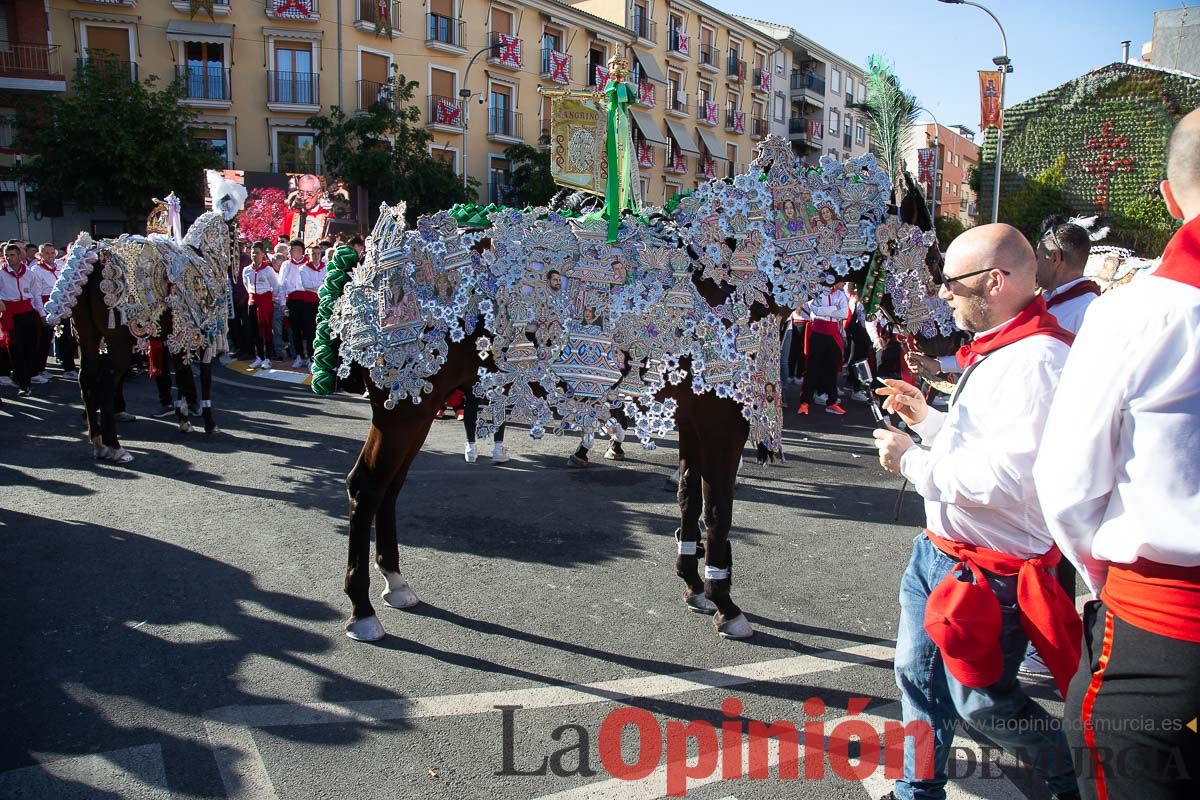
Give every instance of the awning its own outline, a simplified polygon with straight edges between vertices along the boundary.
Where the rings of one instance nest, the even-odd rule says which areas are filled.
[[[654,60],[653,56],[642,50],[636,48],[632,48],[637,61],[641,66],[643,74],[650,80],[664,85],[669,84],[661,69]]]
[[[671,134],[683,152],[693,155],[700,155],[699,150],[690,132],[686,126],[675,119],[667,118],[666,122]]]
[[[721,145],[714,132],[706,128],[696,128],[710,157],[725,160],[727,160],[727,155]]]
[[[631,107],[628,109],[636,125],[646,139],[652,143],[658,145],[665,146],[669,143],[667,139],[656,126],[654,120],[647,112]]]
[[[179,40],[201,42],[228,43],[232,37],[233,25],[225,23],[212,23],[173,19],[168,22],[166,31],[168,38]]]

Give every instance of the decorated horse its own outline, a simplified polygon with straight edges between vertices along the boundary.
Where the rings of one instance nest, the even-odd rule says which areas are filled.
[[[127,370],[133,348],[152,353],[160,342],[171,359],[180,393],[194,392],[191,362],[200,361],[202,409],[206,433],[218,430],[211,406],[211,361],[227,349],[228,322],[232,307],[230,273],[237,263],[235,218],[246,198],[244,187],[216,178],[209,183],[214,209],[201,215],[183,235],[180,230],[178,201],[171,194],[150,216],[147,236],[126,235],[97,242],[82,232],[69,249],[66,262],[44,311],[50,325],[71,318],[83,352],[80,386],[88,423],[88,436],[98,458],[127,464],[133,457],[120,445],[113,410],[114,395]],[[190,431],[186,401],[176,403],[176,418],[182,431]]]
[[[869,313],[877,313],[886,290],[894,318],[908,333],[931,337],[950,332],[953,323],[925,264],[935,237],[887,213],[891,184],[872,154],[842,163],[825,156],[817,170],[801,165],[784,139],[767,137],[745,175],[709,182],[663,209],[572,215],[562,210],[457,208],[422,217],[408,230],[403,205],[383,206],[361,262],[350,248],[338,249],[321,295],[313,385],[318,394],[332,392],[338,379],[366,378],[373,414],[364,447],[347,480],[350,503],[349,559],[344,586],[353,608],[346,635],[367,642],[386,635],[369,597],[370,531],[376,529],[376,564],[385,579],[383,603],[401,609],[419,602],[400,570],[395,507],[405,477],[447,395],[462,387],[480,399],[478,435],[487,436],[503,423],[527,424],[531,436],[601,433],[619,409],[644,447],[677,430],[680,468],[676,572],[683,582],[686,608],[711,615],[718,635],[747,638],[754,630],[730,594],[733,566],[730,540],[736,470],[748,435],[777,449],[783,431],[779,360],[781,320],[794,309],[837,281],[855,281]]]

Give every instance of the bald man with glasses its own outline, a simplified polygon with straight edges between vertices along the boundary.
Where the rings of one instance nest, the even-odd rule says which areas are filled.
[[[1015,227],[994,224],[977,227],[959,236],[947,251],[940,296],[952,307],[956,324],[976,338],[958,354],[963,371],[947,412],[928,407],[919,388],[898,380],[885,380],[885,408],[901,417],[922,440],[921,445],[893,426],[874,432],[882,466],[909,479],[925,501],[926,529],[915,539],[911,561],[900,581],[900,619],[894,666],[906,724],[929,724],[934,734],[933,763],[918,761],[915,740],[905,740],[904,776],[884,800],[943,800],[955,722],[964,721],[1030,764],[1055,798],[1079,798],[1067,740],[1057,723],[1020,686],[1016,675],[1031,637],[1037,643],[1064,694],[1078,660],[1082,623],[1052,572],[1061,556],[1045,524],[1033,485],[1032,471],[1052,398],[1073,337],[1056,323],[1038,292],[1034,250]]]

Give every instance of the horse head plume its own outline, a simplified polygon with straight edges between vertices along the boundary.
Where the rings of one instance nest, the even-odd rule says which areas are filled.
[[[213,209],[220,212],[227,221],[231,221],[243,208],[248,195],[244,186],[225,179],[218,170],[209,170],[206,174]]]

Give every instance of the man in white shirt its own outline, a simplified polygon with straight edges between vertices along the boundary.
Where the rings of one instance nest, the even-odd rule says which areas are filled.
[[[273,326],[276,294],[279,288],[279,279],[261,244],[257,243],[252,247],[252,263],[244,268],[242,279],[248,294],[248,311],[255,320],[255,346],[256,358],[249,366],[253,369],[270,369],[270,357],[275,355],[273,339]]]
[[[798,413],[807,415],[815,396],[825,396],[827,414],[845,415],[845,411],[839,404],[838,376],[842,368],[844,347],[843,326],[848,314],[848,297],[839,284],[835,284],[802,306],[811,318],[807,324],[803,343],[805,359],[805,375]]]
[[[4,246],[3,260],[0,264],[0,324],[7,339],[12,368],[12,379],[18,389],[18,396],[30,396],[31,384],[36,371],[37,346],[41,321],[42,300],[35,281],[23,259],[24,251],[18,244],[10,243]]]
[[[895,428],[874,432],[882,466],[909,479],[925,500],[927,530],[918,537],[900,587],[901,612],[895,662],[905,725],[927,723],[934,733],[933,763],[918,763],[914,740],[905,740],[904,776],[887,797],[902,800],[942,800],[955,719],[969,722],[996,743],[1025,756],[1056,798],[1078,798],[1067,740],[1042,707],[1025,694],[1016,678],[1030,636],[1034,637],[1064,692],[1078,654],[1080,621],[1051,571],[1060,556],[1044,523],[1030,475],[1051,400],[1072,336],[1058,326],[1037,294],[1034,251],[1015,227],[994,224],[977,227],[958,237],[947,252],[940,296],[949,303],[959,328],[977,333],[948,413],[929,408],[917,386],[890,379],[881,391],[888,410],[898,414],[923,440],[923,447]]]
[[[279,269],[280,289],[286,304],[290,330],[296,355],[292,367],[297,370],[309,366],[311,361],[319,299],[318,292],[326,276],[325,264],[320,260],[319,246],[313,245],[310,257],[305,257],[302,243],[297,240],[292,242],[290,256]]]
[[[1088,307],[1101,293],[1100,286],[1083,276],[1091,246],[1090,236],[1084,228],[1075,224],[1050,222],[1037,247],[1037,282],[1042,289],[1049,309],[1061,326],[1074,333],[1078,333]]]
[[[1158,269],[1100,298],[1090,306],[1052,405],[1046,435],[1033,473],[1050,531],[1099,600],[1087,603],[1082,657],[1068,696],[1067,715],[1072,746],[1088,756],[1078,766],[1083,797],[1117,800],[1183,800],[1200,796],[1200,738],[1195,729],[1200,703],[1200,112],[1193,111],[1179,123],[1171,137],[1166,181],[1161,188],[1171,215],[1186,222],[1169,243]]]

